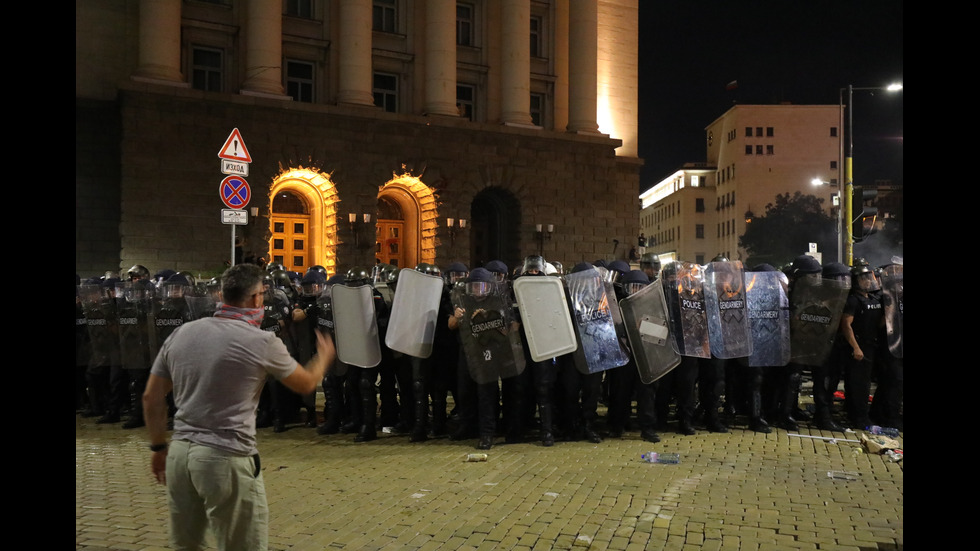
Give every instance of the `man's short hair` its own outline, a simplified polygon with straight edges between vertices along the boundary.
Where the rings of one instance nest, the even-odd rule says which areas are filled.
[[[249,295],[256,286],[260,285],[265,274],[259,266],[252,264],[237,264],[224,272],[221,278],[221,287],[223,302],[230,304],[237,304],[243,302]]]

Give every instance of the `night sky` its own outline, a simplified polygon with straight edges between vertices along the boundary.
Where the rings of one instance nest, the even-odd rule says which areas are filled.
[[[863,0],[776,1],[716,0],[640,0],[639,155],[645,160],[640,187],[641,192],[678,169],[685,162],[705,161],[705,127],[736,103],[747,104],[838,104],[841,87],[877,87],[903,80],[903,5],[901,1]],[[903,184],[903,93],[854,91],[854,162],[855,184],[882,178]],[[738,81],[736,90],[725,90],[730,81]]]

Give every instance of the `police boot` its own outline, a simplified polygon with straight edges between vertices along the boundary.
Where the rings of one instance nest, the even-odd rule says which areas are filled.
[[[767,434],[771,432],[771,430],[767,422],[762,416],[762,401],[761,394],[757,391],[752,393],[750,400],[750,420],[749,427],[751,431]]]
[[[492,448],[494,436],[492,435],[482,435],[479,437],[479,441],[475,449],[484,450],[488,450]]]
[[[360,386],[362,413],[362,422],[359,430],[355,438],[355,442],[365,442],[377,439],[376,424],[377,409],[376,396],[374,390],[373,380],[365,377],[361,379]]]
[[[317,427],[317,433],[321,435],[334,434],[340,432],[340,407],[341,405],[336,387],[330,384],[324,384],[324,396],[325,400],[324,411],[324,423]]]
[[[717,411],[705,411],[705,424],[708,431],[716,433],[728,433],[729,431],[727,426],[722,421]]]
[[[433,436],[443,436],[447,434],[447,418],[446,409],[447,405],[444,393],[441,399],[433,397],[433,413],[432,432]]]
[[[553,417],[552,405],[550,403],[539,405],[540,426],[540,435],[543,447],[549,447],[554,445],[555,439],[552,430],[552,415]]]
[[[836,432],[844,432],[844,428],[835,422],[833,419],[830,411],[822,408],[817,410],[814,419],[817,428],[824,430]]]
[[[415,422],[410,435],[410,442],[421,442],[427,440],[428,405],[427,394],[424,387],[424,382],[420,380],[413,381],[414,407]]]
[[[592,443],[601,443],[602,439],[600,435],[596,432],[592,423],[588,421],[584,426],[583,435],[584,439]]]
[[[133,429],[145,426],[143,415],[143,410],[141,404],[141,397],[136,395],[136,391],[131,391],[130,398],[131,405],[130,410],[130,417],[122,426],[123,429]]]

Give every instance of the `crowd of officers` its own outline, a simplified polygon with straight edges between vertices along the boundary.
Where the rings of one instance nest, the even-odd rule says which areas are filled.
[[[753,366],[746,358],[728,359],[681,354],[680,363],[652,382],[644,384],[632,357],[627,364],[593,373],[576,365],[571,353],[534,362],[510,286],[515,279],[527,277],[565,278],[562,264],[531,255],[513,271],[497,259],[471,271],[457,261],[443,271],[431,264],[418,264],[416,271],[444,279],[431,356],[420,358],[393,351],[384,342],[400,270],[388,265],[353,269],[329,278],[325,269],[316,265],[303,275],[285,271],[281,265],[268,265],[263,329],[276,332],[300,364],[316,352],[314,330],[335,333],[330,290],[335,286],[370,287],[381,355],[378,365],[363,368],[341,362],[323,379],[324,409],[319,418],[314,395],[296,396],[274,379],[265,384],[256,425],[282,431],[290,424],[303,423],[322,435],[348,432],[358,443],[376,439],[379,431],[406,435],[411,443],[446,436],[453,440],[476,440],[478,449],[489,449],[500,436],[509,444],[534,437],[547,447],[559,440],[583,440],[596,443],[637,430],[644,441],[657,442],[670,425],[682,435],[695,435],[698,429],[726,433],[734,423],[767,434],[771,425],[795,432],[803,420],[822,430],[837,431],[874,424],[902,428],[902,359],[891,352],[886,338],[881,287],[874,269],[859,261],[852,269],[839,264],[820,265],[813,257],[801,256],[785,269],[791,303],[794,282],[802,278],[832,279],[851,285],[829,353],[818,365]],[[220,281],[196,282],[190,273],[165,270],[153,276],[138,264],[121,279],[110,274],[82,282],[76,277],[76,410],[103,423],[119,423],[128,409],[124,429],[144,426],[140,401],[156,349],[178,325],[212,314],[220,298]],[[484,297],[490,290],[507,295],[514,332],[520,336],[518,365],[524,365],[489,381],[476,382],[459,337],[466,312],[457,299],[463,293]],[[661,266],[656,254],[644,254],[638,271],[621,261],[576,264],[570,273],[597,268],[604,280],[613,283],[617,302],[648,285],[673,286],[681,262]],[[809,370],[813,381],[813,411],[803,411],[798,404],[802,376]],[[835,394],[842,378],[845,384],[845,408],[834,409]],[[877,379],[877,393],[869,406],[871,381]],[[599,403],[607,405],[607,415],[600,425]],[[775,271],[763,264],[746,272]],[[456,407],[449,411],[448,394]]]

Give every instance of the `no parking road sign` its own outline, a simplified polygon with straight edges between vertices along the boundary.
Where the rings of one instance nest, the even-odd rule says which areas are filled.
[[[219,195],[226,206],[233,209],[242,209],[249,203],[251,194],[249,184],[241,177],[236,175],[232,175],[225,178],[221,183],[219,190]]]

